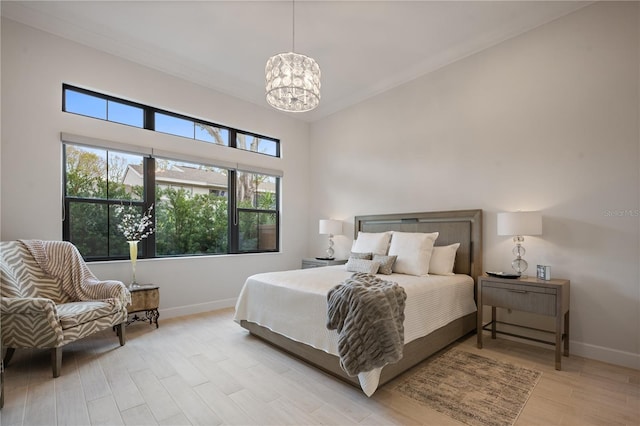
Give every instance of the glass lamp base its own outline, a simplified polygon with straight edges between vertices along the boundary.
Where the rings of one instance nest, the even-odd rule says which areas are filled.
[[[333,248],[334,244],[333,239],[333,235],[331,234],[329,234],[328,244],[328,248],[326,250],[326,258],[329,259],[333,259],[334,257],[334,250]]]
[[[523,278],[527,277],[524,273],[528,267],[528,263],[523,259],[521,258],[517,258],[512,261],[511,265],[515,272]]]

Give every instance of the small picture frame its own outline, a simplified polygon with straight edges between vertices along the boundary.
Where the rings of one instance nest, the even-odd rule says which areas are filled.
[[[537,265],[537,278],[543,280],[550,280],[551,278],[550,270],[550,266],[544,265]]]

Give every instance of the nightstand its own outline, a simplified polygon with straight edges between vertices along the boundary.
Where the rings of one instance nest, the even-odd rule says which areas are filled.
[[[327,266],[347,264],[347,260],[322,260],[314,258],[306,258],[302,260],[302,269],[306,269],[311,268]]]
[[[127,325],[137,321],[147,321],[152,325],[155,321],[156,328],[160,327],[158,323],[159,313],[158,309],[159,305],[159,285],[139,285],[129,289],[131,296],[131,304],[126,307],[129,314],[135,314],[127,321]],[[136,315],[137,312],[142,312],[141,316]]]
[[[478,278],[477,299],[478,308],[477,317],[477,348],[483,348],[483,330],[491,330],[491,338],[496,339],[496,333],[508,335],[547,344],[555,345],[555,370],[561,370],[561,347],[564,338],[563,355],[569,357],[569,329],[570,281],[562,279],[540,280],[533,278],[504,279],[484,275]],[[551,316],[555,318],[555,331],[535,329],[496,320],[496,307],[534,313],[540,315]],[[496,324],[504,324],[554,334],[555,338],[553,341],[543,340],[497,330]],[[491,322],[483,324],[483,305],[492,306]]]

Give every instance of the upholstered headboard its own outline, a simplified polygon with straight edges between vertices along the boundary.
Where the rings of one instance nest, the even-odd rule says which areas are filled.
[[[454,272],[472,276],[477,284],[477,277],[483,273],[482,266],[482,209],[466,210],[434,212],[356,216],[354,225],[355,233],[354,238],[357,238],[358,231],[367,232],[382,232],[386,231],[419,232],[429,233],[438,231],[439,235],[435,243],[436,246],[443,246],[456,243],[461,243],[456,255]]]

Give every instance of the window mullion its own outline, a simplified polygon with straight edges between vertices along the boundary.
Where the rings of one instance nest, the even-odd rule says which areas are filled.
[[[143,109],[144,113],[144,121],[143,125],[145,129],[154,131],[155,129],[155,109],[153,108],[147,107]]]
[[[152,204],[154,207],[151,213],[152,227],[157,230],[156,218],[155,191],[156,184],[155,179],[155,173],[156,169],[155,158],[151,157],[145,157],[143,161],[144,181],[143,193],[144,195],[144,208],[146,212]],[[145,243],[145,257],[156,257],[155,231],[147,237]]]
[[[229,253],[239,253],[239,231],[237,199],[237,171],[231,169],[228,173],[229,178],[228,179],[228,211],[229,223],[228,227],[229,233],[228,237],[229,245]]]

